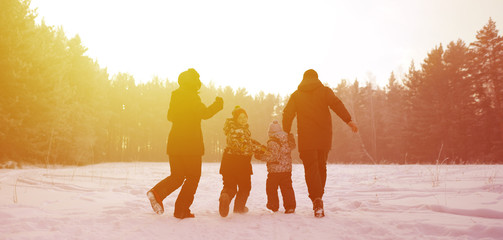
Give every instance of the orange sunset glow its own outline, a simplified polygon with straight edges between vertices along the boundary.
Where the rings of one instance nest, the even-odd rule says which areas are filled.
[[[170,125],[164,116],[169,104],[169,93],[177,88],[177,75],[189,68],[196,68],[204,86],[200,92],[204,103],[209,104],[217,95],[224,99],[224,111],[205,123],[203,128],[207,149],[205,159],[215,162],[225,142],[219,130],[235,105],[248,109],[251,130],[262,142],[267,139],[265,129],[272,119],[280,119],[286,99],[297,87],[305,70],[312,68],[317,71],[322,82],[333,88],[358,123],[360,134],[353,136],[335,120],[333,145],[330,159],[334,162],[408,163],[441,161],[461,163],[468,162],[499,162],[502,158],[502,84],[499,46],[501,40],[500,23],[503,19],[499,1],[484,1],[471,9],[471,1],[454,1],[460,6],[451,12],[447,1],[437,4],[426,1],[393,4],[389,1],[362,3],[316,1],[309,5],[299,2],[244,5],[225,1],[179,3],[159,1],[142,4],[126,1],[120,3],[90,1],[79,4],[68,1],[32,1],[30,6],[4,0],[3,12],[2,37],[2,147],[1,158],[6,161],[82,164],[105,161],[162,161],[166,138]]]
[[[272,1],[190,0],[186,1],[0,0],[0,239],[500,239],[503,235],[503,177],[503,0],[452,0]]]

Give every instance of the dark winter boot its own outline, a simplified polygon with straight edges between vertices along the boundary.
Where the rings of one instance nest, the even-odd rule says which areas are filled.
[[[180,212],[175,211],[174,216],[175,217],[180,219],[191,218],[195,218],[195,215],[192,213],[191,213],[190,209],[188,209],[184,211],[178,211]]]
[[[316,198],[313,202],[313,204],[314,216],[318,218],[324,217],[325,215],[324,213],[323,202],[321,198]]]
[[[295,213],[295,209],[286,209],[285,212],[285,214],[290,214]]]
[[[248,212],[250,210],[244,205],[246,205],[248,194],[242,194],[238,193],[236,196],[234,203],[234,208],[233,212],[235,213],[239,213],[243,214]]]
[[[153,211],[158,214],[163,214],[164,210],[162,202],[159,198],[155,191],[151,190],[147,192],[147,196],[151,204]]]
[[[270,211],[277,212],[278,211],[278,207],[271,206],[273,205],[271,204],[266,204],[267,209],[272,210]]]
[[[226,193],[222,192],[219,199],[219,212],[222,217],[226,217],[228,215],[229,211],[229,207],[231,199],[230,196]]]
[[[247,207],[237,208],[235,206],[233,212],[236,213],[244,214],[248,212],[249,212],[249,209]]]

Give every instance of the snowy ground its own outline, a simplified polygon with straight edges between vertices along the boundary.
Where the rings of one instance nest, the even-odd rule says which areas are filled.
[[[15,170],[0,169],[0,239],[219,239],[455,239],[503,239],[503,165],[447,165],[435,166],[413,165],[329,165],[326,192],[324,197],[326,217],[321,219],[314,218],[310,201],[307,196],[302,165],[294,165],[293,178],[297,201],[296,214],[290,215],[269,212],[265,207],[265,191],[266,169],[264,164],[254,164],[254,174],[252,178],[252,191],[247,205],[251,211],[246,215],[231,214],[226,218],[221,218],[218,213],[218,197],[222,185],[218,163],[204,163],[202,176],[192,209],[197,218],[178,220],[171,215],[178,190],[163,201],[167,212],[163,216],[154,214],[145,195],[146,191],[169,173],[169,163],[107,163],[82,167],[70,167],[46,169],[34,168]]]

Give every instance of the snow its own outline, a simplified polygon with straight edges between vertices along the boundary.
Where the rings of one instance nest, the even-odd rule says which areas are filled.
[[[281,210],[275,214],[266,209],[265,183],[267,174],[265,164],[253,164],[252,189],[247,205],[251,212],[242,215],[230,213],[226,219],[218,215],[218,199],[222,184],[221,177],[218,173],[219,163],[204,163],[202,177],[191,209],[197,218],[180,220],[172,217],[173,207],[178,191],[164,199],[165,211],[164,215],[156,215],[152,210],[145,194],[147,190],[169,174],[169,163],[108,163],[79,167],[66,167],[11,169],[0,169],[0,239],[207,239],[421,239],[503,239],[503,165],[329,165],[327,183],[324,197],[326,218],[313,218],[312,203],[308,200],[302,164],[293,166],[293,181],[297,202],[296,213],[287,215]]]

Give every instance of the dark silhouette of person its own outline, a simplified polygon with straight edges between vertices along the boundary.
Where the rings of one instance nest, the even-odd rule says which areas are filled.
[[[356,133],[358,130],[357,126],[352,122],[351,116],[342,102],[329,87],[324,86],[318,78],[317,71],[310,69],[304,73],[303,78],[296,91],[291,95],[289,100],[283,111],[283,131],[290,133],[293,120],[296,116],[297,118],[298,148],[305,172],[305,179],[308,189],[309,197],[313,203],[313,208],[315,217],[324,217],[323,200],[322,201],[326,180],[326,166],[328,153],[331,148],[332,134],[332,122],[329,108],[333,111]]]
[[[223,99],[217,96],[214,103],[207,107],[202,102],[198,92],[201,86],[198,73],[194,69],[190,68],[180,74],[178,80],[179,88],[172,92],[167,118],[172,123],[172,127],[168,137],[167,150],[169,157],[170,168],[171,174],[146,193],[150,201],[153,209],[157,214],[161,214],[165,211],[162,202],[166,197],[181,186],[182,187],[176,200],[174,210],[174,217],[182,219],[194,217],[189,208],[193,202],[194,196],[201,176],[202,156],[204,153],[204,147],[201,126],[201,120],[210,118],[223,109]]]

